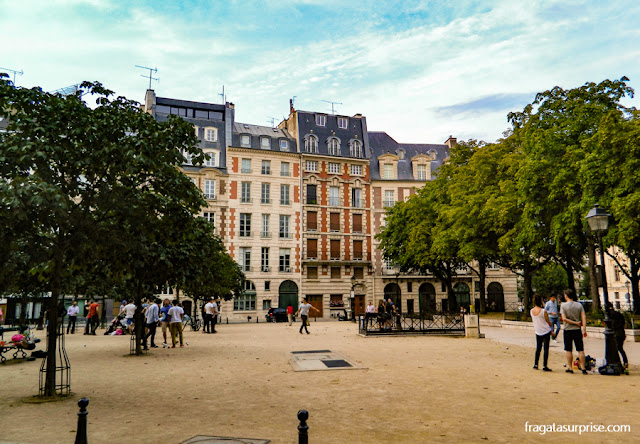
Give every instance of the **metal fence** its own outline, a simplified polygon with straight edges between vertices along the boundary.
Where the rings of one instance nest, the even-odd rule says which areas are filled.
[[[441,334],[464,335],[465,329],[463,316],[456,313],[450,313],[437,312],[433,313],[399,314],[392,315],[390,314],[380,314],[374,313],[358,316],[359,329],[359,333],[365,335],[390,335],[413,334]]]

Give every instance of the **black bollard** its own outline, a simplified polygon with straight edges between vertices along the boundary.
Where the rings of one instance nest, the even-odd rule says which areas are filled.
[[[76,435],[75,444],[88,444],[87,435],[87,417],[88,413],[86,409],[90,401],[86,398],[82,398],[78,403],[79,408],[80,406],[80,411],[78,414],[78,418],[77,431]]]
[[[298,411],[297,416],[300,422],[298,426],[299,437],[298,444],[308,444],[308,430],[309,428],[306,422],[310,414],[304,409]]]

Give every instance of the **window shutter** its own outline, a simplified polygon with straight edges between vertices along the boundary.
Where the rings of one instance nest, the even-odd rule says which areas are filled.
[[[330,246],[331,258],[334,259],[339,259],[340,257],[340,240],[331,240],[330,242]]]
[[[353,217],[353,232],[362,232],[362,215],[360,214],[354,214]]]
[[[330,231],[340,231],[340,213],[330,213]]]
[[[363,245],[362,241],[358,240],[353,242],[353,249],[354,259],[362,259],[362,258],[363,250],[362,252]]]
[[[307,229],[310,230],[317,230],[317,212],[307,212]]]
[[[317,256],[317,239],[308,239],[307,244],[307,257],[310,258],[316,258]]]

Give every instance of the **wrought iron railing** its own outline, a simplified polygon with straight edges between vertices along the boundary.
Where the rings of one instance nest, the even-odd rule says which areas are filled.
[[[359,334],[370,335],[425,334],[464,334],[465,329],[463,316],[458,313],[454,313],[435,312],[433,313],[408,313],[400,314],[374,313],[358,316],[359,330]]]

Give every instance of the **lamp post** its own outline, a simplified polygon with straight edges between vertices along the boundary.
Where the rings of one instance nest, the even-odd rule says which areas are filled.
[[[604,302],[605,312],[604,322],[605,326],[604,334],[605,338],[605,354],[606,364],[598,370],[603,374],[619,374],[623,372],[623,368],[618,354],[616,337],[612,327],[612,319],[610,318],[608,306],[609,302],[604,257],[604,250],[602,242],[602,233],[606,232],[608,228],[610,215],[596,203],[587,215],[586,219],[592,232],[596,234],[598,243],[601,268],[600,276]],[[601,371],[604,369],[609,369],[609,371]]]

